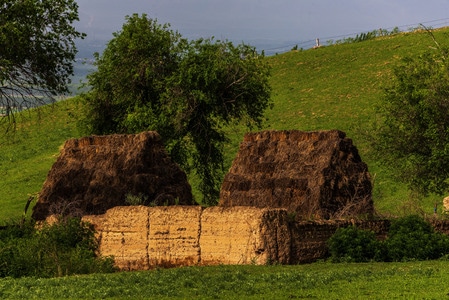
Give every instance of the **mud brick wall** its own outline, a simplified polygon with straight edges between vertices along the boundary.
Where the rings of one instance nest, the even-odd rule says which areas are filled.
[[[97,237],[99,241],[99,251],[102,256],[114,256],[115,265],[123,270],[144,270],[150,267],[148,251],[149,229],[150,224],[148,207],[140,206],[129,206],[124,209],[121,207],[117,207],[110,209],[103,215],[95,215],[85,216],[81,219],[94,225],[97,232]]]
[[[359,228],[374,231],[378,239],[385,239],[390,223],[390,221],[386,220],[370,221],[352,220],[332,220],[328,221],[298,222],[291,224],[292,244],[292,258],[291,263],[295,264],[300,263],[310,263],[328,257],[328,249],[326,244],[328,239],[334,234],[337,229],[350,226],[356,226]]]
[[[265,264],[271,261],[281,263],[289,263],[291,255],[290,251],[291,237],[287,219],[287,212],[282,209],[263,209],[252,207],[211,207],[204,210],[201,220],[201,234],[200,238],[201,252],[201,264],[205,265],[228,264]]]
[[[287,217],[287,212],[283,209],[265,209],[250,207],[218,207],[202,208],[198,206],[170,206],[162,207],[127,206],[112,208],[103,215],[84,216],[82,220],[91,223],[96,230],[100,246],[99,251],[102,256],[114,256],[116,266],[123,270],[144,270],[159,266],[163,267],[197,265],[233,264],[264,264],[270,262],[288,264],[291,259],[291,235]]]
[[[164,267],[198,265],[237,264],[262,264],[271,263],[290,264],[307,263],[326,258],[328,254],[326,242],[338,228],[354,225],[362,229],[373,230],[379,239],[385,239],[390,225],[390,220],[363,221],[359,220],[339,220],[294,222],[285,209],[258,208],[246,206],[234,207],[216,207],[202,208],[198,206],[171,206],[161,207],[128,206],[111,208],[104,215],[84,216],[83,220],[94,225],[100,245],[100,254],[104,256],[114,255],[116,265],[122,270],[144,270],[160,266]],[[437,231],[449,234],[449,221],[434,220],[433,225]]]
[[[166,267],[173,266],[182,266],[197,265],[200,261],[200,250],[199,237],[201,226],[201,220],[202,208],[198,206],[167,206],[165,207],[156,207],[148,208],[150,224],[149,227],[148,252],[150,266],[162,266]]]
[[[431,223],[435,230],[444,234],[449,235],[449,221],[445,220],[432,220]]]

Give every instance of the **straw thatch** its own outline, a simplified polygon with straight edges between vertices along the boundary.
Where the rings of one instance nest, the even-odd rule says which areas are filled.
[[[190,205],[195,204],[192,197],[191,188],[187,180],[186,174],[169,158],[159,135],[155,132],[146,132],[135,135],[123,135],[93,136],[67,140],[57,160],[52,167],[45,182],[37,203],[34,207],[32,217],[37,220],[42,220],[51,214],[73,215],[102,214],[108,209],[116,206],[133,204],[154,205],[171,205],[175,204]]]
[[[323,218],[327,219],[350,215],[373,214],[372,187],[367,166],[361,159],[356,148],[343,132],[337,130],[327,131],[305,132],[293,131],[268,131],[246,134],[231,168],[225,178],[221,189],[219,206],[249,206],[279,208],[284,208],[298,220],[314,218]]]

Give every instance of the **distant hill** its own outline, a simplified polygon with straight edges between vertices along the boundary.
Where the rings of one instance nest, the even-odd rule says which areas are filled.
[[[381,214],[399,214],[420,211],[431,214],[435,201],[442,202],[440,197],[432,196],[418,201],[410,198],[407,188],[394,180],[390,172],[373,159],[369,152],[370,125],[376,117],[374,106],[381,100],[382,89],[391,78],[391,67],[402,57],[409,55],[416,55],[434,47],[433,41],[426,32],[419,31],[411,33],[404,33],[351,44],[342,44],[301,51],[291,51],[266,58],[272,67],[272,82],[274,107],[266,113],[267,120],[263,129],[290,129],[307,130],[338,129],[346,132],[348,137],[352,138],[362,157],[368,165],[374,181],[374,205]],[[14,134],[0,136],[0,202],[2,206],[0,213],[0,223],[12,217],[20,216],[29,196],[39,192],[50,168],[58,154],[59,148],[66,139],[80,136],[76,126],[77,118],[82,110],[81,104],[75,97],[52,106],[43,108],[39,115],[28,111],[20,120],[18,131]],[[233,127],[228,129],[233,141],[226,147],[226,169],[230,166],[245,132],[242,127]],[[434,32],[436,38],[442,44],[449,45],[449,29],[443,28]],[[84,76],[91,66],[85,64],[74,68],[80,77]],[[191,178],[194,188],[196,183],[195,178]],[[0,122],[0,126],[5,126],[5,122]],[[6,130],[2,127],[1,132]]]

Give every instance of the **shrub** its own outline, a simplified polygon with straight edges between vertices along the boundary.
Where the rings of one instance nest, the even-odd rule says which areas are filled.
[[[328,241],[329,250],[332,262],[365,262],[373,260],[378,261],[400,261],[437,259],[449,254],[449,237],[441,233],[436,232],[432,226],[422,218],[418,216],[413,215],[393,220],[388,233],[388,238],[383,242],[377,240],[373,232],[359,229],[353,226],[345,228],[339,228],[333,236]]]
[[[86,223],[82,223],[79,219],[69,218],[51,226],[47,225],[36,231],[34,222],[27,222],[23,224],[16,224],[10,225],[4,230],[0,230],[0,277],[10,276],[13,277],[32,276],[41,277],[51,277],[78,274],[83,274],[99,272],[114,272],[113,261],[111,258],[105,258],[97,257],[96,253],[98,246],[94,237],[94,233]]]
[[[335,233],[328,241],[329,251],[331,255],[331,260],[335,262],[365,262],[373,260],[382,252],[380,243],[376,238],[374,232],[359,229],[355,226],[351,226],[346,228],[339,228]]]
[[[388,259],[394,261],[421,260],[437,259],[449,253],[449,237],[443,234],[434,231],[433,227],[421,217],[415,215],[411,215],[393,221],[390,228],[386,242],[386,247],[388,251]]]

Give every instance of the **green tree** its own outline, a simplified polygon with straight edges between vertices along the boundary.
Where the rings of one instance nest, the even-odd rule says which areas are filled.
[[[448,191],[449,182],[449,69],[447,58],[448,51],[437,44],[438,48],[425,52],[418,56],[403,58],[393,70],[393,76],[390,84],[386,89],[379,110],[381,118],[374,131],[374,147],[379,157],[386,165],[391,166],[400,179],[408,184],[411,189],[422,194],[433,193],[442,194]]]
[[[89,76],[89,83],[92,88],[90,93],[86,95],[87,116],[85,124],[89,132],[97,134],[122,133],[133,133],[148,130],[156,130],[162,137],[172,158],[188,172],[193,170],[201,180],[199,188],[203,195],[203,204],[214,204],[217,200],[223,172],[223,146],[227,139],[224,126],[241,122],[249,128],[260,126],[263,120],[263,113],[270,104],[269,67],[263,56],[256,53],[254,48],[244,44],[236,46],[229,42],[210,39],[186,40],[177,32],[172,31],[168,24],[162,25],[144,15],[135,15],[128,17],[120,32],[115,33],[102,55],[96,54],[97,71]]]
[[[85,37],[72,26],[74,21],[78,20],[78,6],[74,0],[42,0],[38,1],[30,0],[5,0],[0,3],[0,103],[1,113],[6,113],[14,109],[27,108],[45,103],[53,99],[56,95],[68,92],[68,84],[73,73],[73,62],[76,54],[75,39]],[[9,118],[15,118],[12,113]]]

